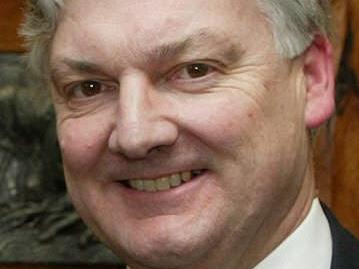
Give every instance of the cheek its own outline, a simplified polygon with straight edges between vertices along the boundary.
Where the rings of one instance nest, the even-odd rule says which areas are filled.
[[[224,157],[228,157],[238,159],[238,151],[242,151],[245,144],[249,146],[253,143],[249,142],[254,140],[254,136],[260,135],[259,126],[263,125],[263,114],[257,104],[244,98],[238,93],[230,94],[213,94],[213,96],[191,101],[188,107],[181,106],[180,126],[196,137],[209,148]]]
[[[98,124],[103,121],[84,119],[69,119],[58,124],[58,131],[59,141],[63,159],[64,165],[68,171],[70,173],[79,175],[88,173],[93,171],[102,155],[102,154],[107,148],[107,139],[109,131],[105,124]]]
[[[182,108],[182,125],[204,143],[219,156],[221,171],[236,169],[240,169],[242,174],[251,175],[255,178],[260,177],[266,178],[271,177],[278,177],[278,173],[284,173],[279,176],[284,178],[289,169],[280,169],[284,166],[288,166],[295,162],[293,152],[304,145],[303,138],[304,131],[300,117],[300,107],[293,93],[288,92],[288,88],[273,87],[267,88],[257,84],[257,87],[244,87],[240,89],[229,89],[187,102],[190,106]],[[298,152],[304,151],[301,148]]]

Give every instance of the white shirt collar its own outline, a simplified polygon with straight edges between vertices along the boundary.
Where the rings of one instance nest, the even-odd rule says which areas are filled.
[[[256,266],[252,269],[301,269],[305,268],[326,269],[330,269],[332,254],[332,239],[329,224],[318,199],[314,199],[310,211],[307,216],[294,232],[287,238],[263,260]]]

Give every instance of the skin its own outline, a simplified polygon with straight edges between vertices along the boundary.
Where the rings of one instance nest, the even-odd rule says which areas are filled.
[[[307,133],[309,127],[315,127],[327,119],[333,110],[333,78],[330,45],[324,37],[318,37],[304,54],[294,60],[284,60],[275,52],[270,28],[254,1],[246,0],[172,0],[168,1],[150,0],[143,1],[123,0],[77,0],[67,1],[62,11],[50,52],[50,63],[53,99],[56,108],[58,133],[63,159],[68,190],[79,213],[96,234],[133,268],[251,268],[261,260],[297,226],[307,213],[314,195],[314,184],[310,160],[310,148]],[[154,193],[143,193],[123,187],[119,180],[156,177],[196,169],[206,169],[203,175],[175,189]],[[186,67],[193,63],[202,63],[209,68],[198,78],[193,78]],[[82,86],[81,81],[99,81],[100,90],[89,95]]]

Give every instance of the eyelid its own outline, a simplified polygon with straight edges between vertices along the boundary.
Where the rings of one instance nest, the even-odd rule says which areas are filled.
[[[82,83],[87,82],[93,82],[100,83],[100,86],[103,87],[111,88],[112,89],[116,87],[117,89],[118,87],[118,83],[115,82],[110,80],[96,79],[83,79],[81,80],[74,81],[70,83],[69,83],[63,87],[63,89],[64,97],[68,100],[74,97],[74,91],[76,87],[81,86]],[[97,96],[95,94],[94,96],[88,97],[84,97],[82,98],[90,99],[93,97]],[[82,99],[80,98],[76,98],[75,96],[75,99]],[[106,91],[104,90],[105,91],[100,91],[102,92]]]
[[[183,63],[177,65],[170,70],[163,78],[161,82],[161,87],[164,89],[195,93],[203,93],[217,86],[220,79],[222,75],[228,74],[228,66],[223,62],[211,59],[197,59],[192,61],[187,61]],[[176,74],[178,74],[184,68],[194,64],[204,64],[209,66],[212,70],[206,75],[196,78],[180,79],[176,78]]]
[[[187,67],[191,65],[198,64],[202,64],[207,65],[211,68],[221,73],[224,73],[225,66],[226,65],[221,62],[216,60],[202,59],[197,59],[199,60],[195,60],[182,63],[172,68],[168,75],[167,76],[167,80],[169,80],[177,73]]]

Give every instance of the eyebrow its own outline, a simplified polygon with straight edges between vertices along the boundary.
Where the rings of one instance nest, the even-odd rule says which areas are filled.
[[[64,57],[58,62],[50,64],[50,75],[52,80],[55,81],[64,75],[68,74],[68,69],[75,71],[79,73],[87,74],[94,73],[101,74],[105,73],[102,70],[101,66],[95,63],[84,60],[77,60],[66,57]]]
[[[152,63],[162,63],[183,55],[187,53],[190,54],[192,53],[202,55],[211,54],[210,51],[214,51],[215,54],[219,54],[226,61],[230,64],[237,62],[242,54],[242,49],[240,44],[235,44],[228,39],[225,35],[216,33],[207,28],[203,28],[186,37],[181,40],[162,44],[156,47],[140,53],[146,64]],[[98,74],[103,75],[107,72],[104,72],[103,67],[99,64],[85,60],[73,59],[66,57],[60,59],[57,63],[50,64],[50,71],[51,77],[54,81],[58,78],[67,73],[66,70],[68,68],[79,73],[90,74]]]
[[[204,49],[211,50],[218,50],[226,60],[230,62],[238,60],[239,56],[243,53],[239,43],[235,44],[229,41],[229,38],[222,34],[215,33],[207,28],[203,28],[199,30],[180,41],[173,42],[166,44],[161,45],[158,47],[153,49],[146,53],[149,59],[170,59],[174,58],[179,55],[183,54],[189,51],[189,50],[194,51],[198,50],[202,53]]]

